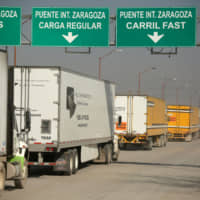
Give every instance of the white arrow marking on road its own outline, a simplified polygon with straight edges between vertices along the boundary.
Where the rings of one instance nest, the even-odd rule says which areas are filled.
[[[79,35],[78,34],[73,36],[72,37],[72,32],[68,32],[68,35],[63,35],[65,34],[61,35],[70,43],[72,43]]]
[[[159,35],[158,36],[158,32],[154,32],[153,35],[148,34],[147,36],[155,43],[157,43],[164,35],[165,34]]]

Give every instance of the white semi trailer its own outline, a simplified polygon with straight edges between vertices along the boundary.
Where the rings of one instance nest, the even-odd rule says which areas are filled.
[[[25,142],[27,127],[24,127],[24,131],[20,132],[19,130],[15,129],[17,127],[14,119],[14,111],[12,93],[10,89],[13,84],[12,80],[8,80],[8,69],[7,56],[7,52],[3,50],[0,50],[0,190],[3,190],[5,186],[5,180],[14,180],[16,187],[23,188],[25,184],[27,176],[27,168],[25,156],[27,146]],[[13,134],[15,131],[15,138]]]
[[[77,171],[80,163],[82,163],[97,159],[104,160],[105,163],[110,163],[112,159],[116,160],[118,155],[118,147],[117,138],[114,138],[113,114],[115,91],[115,84],[105,81],[101,81],[81,74],[75,73],[60,67],[27,67],[19,66],[14,69],[14,105],[19,108],[16,112],[19,129],[24,128],[24,123],[22,111],[30,108],[31,124],[28,140],[29,153],[28,156],[28,165],[47,166],[52,166],[55,171],[62,171],[69,175]]]

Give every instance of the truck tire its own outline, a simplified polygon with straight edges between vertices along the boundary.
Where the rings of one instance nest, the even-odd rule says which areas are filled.
[[[79,166],[79,158],[77,149],[74,149],[73,152],[73,169],[72,173],[75,174],[77,173]]]
[[[147,150],[152,150],[153,142],[151,137],[149,137],[147,143],[144,145],[144,149]]]
[[[164,147],[168,146],[167,145],[168,139],[166,133],[164,136]]]
[[[125,149],[125,143],[119,143],[119,148],[121,149]]]
[[[66,175],[71,176],[73,171],[73,161],[74,161],[73,157],[73,153],[70,149],[69,151],[65,152],[65,157],[67,164],[67,168],[65,172],[63,173]]]
[[[119,155],[119,151],[115,153],[112,155],[112,161],[118,161]]]
[[[161,135],[160,138],[160,147],[164,147],[164,143],[165,143],[164,139],[164,135]]]
[[[157,147],[161,147],[162,145],[162,141],[160,140],[162,140],[161,136],[156,136],[157,138]]]
[[[5,188],[5,168],[3,164],[1,166],[1,162],[0,164],[0,191],[3,191]]]
[[[21,175],[20,179],[16,179],[14,180],[15,186],[16,188],[23,189],[25,186],[27,181],[28,173],[28,168],[26,160],[24,163],[24,166],[22,170],[21,171]]]
[[[105,158],[105,164],[111,164],[112,160],[112,148],[111,144],[107,144],[104,146]]]

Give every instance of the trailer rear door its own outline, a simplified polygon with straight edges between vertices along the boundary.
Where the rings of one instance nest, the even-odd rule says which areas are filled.
[[[133,96],[132,103],[132,133],[134,134],[138,134],[142,135],[146,133],[147,131],[147,98],[146,96]]]
[[[7,78],[8,72],[7,57],[7,53],[3,52],[0,52],[0,155],[5,155],[6,153],[6,143],[7,125],[7,83],[8,85]]]
[[[115,133],[127,133],[129,131],[130,115],[130,97],[126,96],[116,96],[115,99],[115,129]]]
[[[28,67],[24,68],[15,68],[15,79],[14,98],[16,109],[17,121],[19,130],[25,128],[24,119],[24,114],[26,110],[30,108],[31,114],[31,129],[28,138],[29,144],[51,144],[57,141],[58,125],[58,107],[59,85],[58,78],[59,72],[58,68],[31,68]]]

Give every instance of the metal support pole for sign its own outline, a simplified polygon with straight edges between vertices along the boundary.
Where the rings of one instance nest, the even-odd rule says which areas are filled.
[[[151,70],[155,70],[158,68],[154,67],[150,67],[152,68],[148,68],[143,71],[144,72],[139,72],[138,75],[138,91],[137,92],[139,96],[141,93],[141,75],[146,72],[153,71]]]
[[[139,72],[138,75],[138,95],[140,95],[141,81],[141,72]]]
[[[165,97],[165,93],[166,87],[169,81],[176,81],[176,77],[172,78],[164,79],[163,84],[162,82],[161,93],[161,97],[164,101]]]
[[[163,82],[162,85],[161,93],[161,97],[164,101],[165,97],[165,92],[166,86],[166,82]]]
[[[177,107],[179,103],[179,97],[178,99],[179,92],[179,88],[176,88],[176,103]]]
[[[99,65],[98,70],[99,68],[98,75],[99,80],[101,80],[101,65],[102,57],[99,57]]]
[[[116,51],[116,49],[112,49],[112,50],[100,57],[99,56],[99,60],[97,61],[99,61],[99,65],[98,70],[99,68],[98,73],[99,80],[101,80],[101,66],[102,60],[105,56],[106,57],[110,55],[115,51]]]
[[[114,32],[114,42],[110,42],[110,46],[116,46],[116,16],[112,16],[110,17],[110,24],[114,23],[114,30],[115,30]],[[115,23],[114,22],[115,22]]]
[[[26,19],[22,22],[22,26],[23,25],[27,23],[32,19],[32,15],[25,15],[21,18]],[[31,41],[23,32],[21,33],[24,38],[26,41],[27,42],[22,42],[22,45],[31,45]]]
[[[110,55],[114,52],[121,52],[124,50],[120,49],[112,49],[112,50],[100,57],[99,56],[98,62],[99,60],[98,71],[98,77],[100,81],[101,79],[101,67],[102,59]]]
[[[192,103],[193,99],[191,94],[190,99],[190,105],[192,108]]]
[[[200,109],[200,94],[198,97],[198,105]]]
[[[14,48],[14,67],[16,67],[16,45]]]

